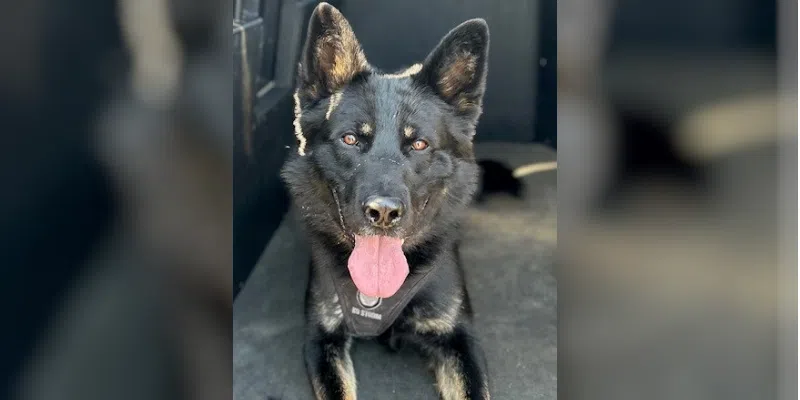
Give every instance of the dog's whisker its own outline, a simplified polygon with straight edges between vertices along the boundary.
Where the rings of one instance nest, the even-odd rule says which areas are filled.
[[[349,241],[353,240],[347,232],[347,230],[345,226],[344,219],[338,195],[335,189],[331,188],[332,193],[337,206],[337,210],[338,212],[340,225],[342,229],[344,237]]]
[[[380,161],[387,161],[396,165],[400,166],[404,165],[403,164],[391,158],[385,157],[383,157],[378,159]],[[360,164],[359,165],[360,167]]]
[[[428,196],[424,202],[422,206],[418,212],[421,213],[424,211],[430,199],[430,196]]]

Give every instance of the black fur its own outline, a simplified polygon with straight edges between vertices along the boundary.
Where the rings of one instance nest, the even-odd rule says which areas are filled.
[[[431,358],[435,367],[447,372],[455,382],[463,382],[462,394],[446,396],[473,399],[488,398],[488,378],[482,352],[472,333],[471,312],[458,256],[458,222],[476,192],[479,170],[473,155],[473,138],[484,92],[488,50],[488,27],[483,20],[469,20],[451,31],[427,58],[419,72],[406,77],[388,77],[367,63],[348,23],[336,9],[323,2],[314,11],[300,65],[296,98],[300,100],[299,122],[306,145],[299,144],[281,172],[306,226],[312,251],[311,275],[307,295],[307,335],[304,353],[310,380],[319,399],[353,399],[352,387],[348,387],[348,351],[354,337],[342,323],[330,324],[318,310],[322,307],[335,307],[333,286],[327,275],[347,276],[347,260],[354,245],[354,235],[379,234],[404,238],[403,248],[412,275],[434,268],[430,278],[389,330],[378,339],[396,349],[401,343],[413,344]],[[400,223],[383,230],[369,225],[362,208],[366,198],[373,195],[393,196],[408,205]],[[425,150],[414,150],[411,144],[420,139],[430,144]],[[439,320],[453,322],[436,324],[437,329],[420,329],[427,323]],[[354,145],[345,144],[342,138],[351,133],[359,142]],[[456,311],[449,320],[448,306]],[[369,133],[362,132],[366,123]]]
[[[481,168],[482,177],[480,181],[481,185],[476,198],[476,202],[482,202],[487,195],[498,193],[507,193],[520,199],[522,195],[523,184],[520,180],[513,176],[513,170],[502,163],[492,160],[481,160],[478,163]]]

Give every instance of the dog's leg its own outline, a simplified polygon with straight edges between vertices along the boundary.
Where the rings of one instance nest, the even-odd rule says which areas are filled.
[[[352,339],[344,334],[338,332],[330,333],[318,329],[309,335],[305,343],[304,352],[306,366],[313,389],[317,400],[356,400],[356,380],[352,362],[349,352]]]
[[[457,326],[449,332],[422,335],[423,350],[431,357],[431,362],[435,375],[437,389],[442,400],[490,400],[488,374],[484,355],[480,345],[471,333],[469,326],[463,324]]]

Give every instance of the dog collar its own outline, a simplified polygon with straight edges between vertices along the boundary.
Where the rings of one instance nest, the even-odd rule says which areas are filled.
[[[347,328],[354,336],[365,337],[373,337],[378,336],[387,330],[395,321],[405,307],[423,286],[433,268],[429,268],[426,272],[410,274],[397,292],[389,298],[376,298],[363,295],[358,290],[348,274],[335,278],[331,276],[343,314],[343,319]]]

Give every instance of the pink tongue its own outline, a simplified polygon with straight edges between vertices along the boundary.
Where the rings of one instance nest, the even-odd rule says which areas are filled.
[[[409,272],[408,264],[402,249],[403,240],[384,236],[361,236],[355,235],[355,246],[348,261],[348,268],[352,279],[359,291],[365,295],[373,297],[388,298],[395,294],[403,283]]]

